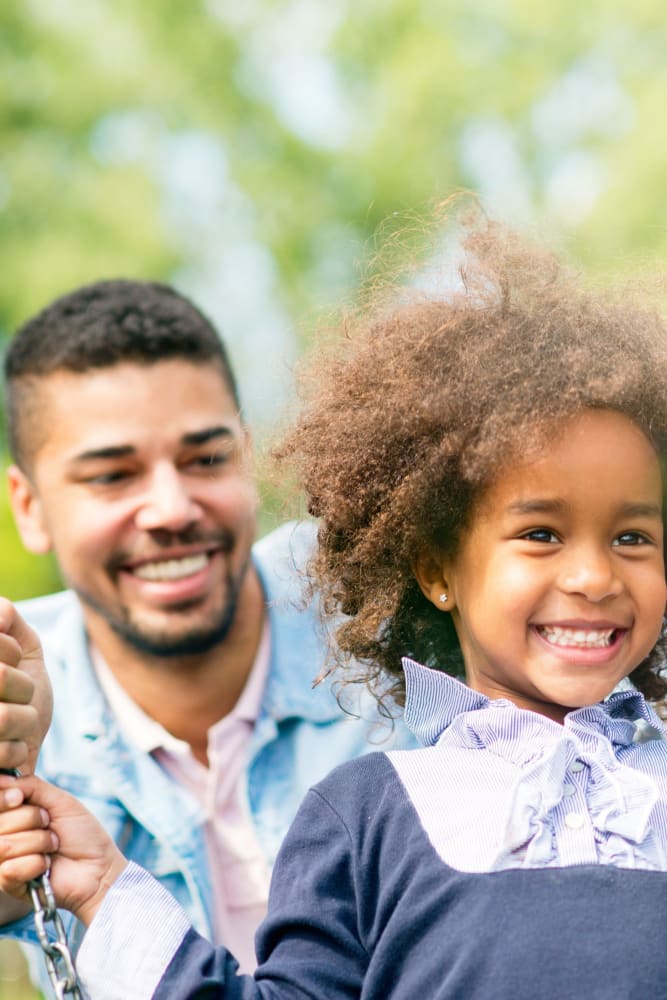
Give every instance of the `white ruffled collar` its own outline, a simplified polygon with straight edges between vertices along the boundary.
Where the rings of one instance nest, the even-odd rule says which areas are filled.
[[[573,764],[591,769],[587,789],[587,801],[601,863],[667,870],[667,848],[652,826],[653,809],[666,810],[657,782],[643,771],[627,763],[638,749],[637,744],[653,740],[664,744],[667,730],[640,693],[633,689],[613,692],[604,702],[569,712],[562,725],[536,713],[518,708],[508,700],[491,700],[450,676],[407,659],[403,661],[407,685],[405,717],[408,726],[424,744],[445,751],[449,748],[483,750],[516,766],[516,778],[508,800],[498,842],[501,851],[491,866],[496,870],[506,867],[541,867],[556,863],[552,813],[562,804]]]

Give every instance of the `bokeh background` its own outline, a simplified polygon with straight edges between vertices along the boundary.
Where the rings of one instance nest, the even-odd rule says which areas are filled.
[[[243,0],[1,0],[0,19],[0,338],[7,339],[18,324],[57,295],[87,281],[115,275],[167,280],[194,298],[223,329],[239,374],[247,415],[260,441],[267,437],[290,393],[291,371],[322,311],[353,296],[385,220],[428,214],[433,203],[463,189],[476,192],[492,215],[549,235],[584,271],[609,275],[662,261],[667,244],[667,20],[658,0],[619,4],[598,0]],[[52,563],[25,555],[14,531],[3,492],[0,502],[0,592],[17,599],[58,587]],[[13,954],[3,954],[0,1000],[32,997]]]

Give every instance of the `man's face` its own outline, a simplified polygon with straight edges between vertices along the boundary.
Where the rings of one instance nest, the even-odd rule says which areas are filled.
[[[255,525],[256,500],[247,436],[218,366],[171,359],[144,366],[128,363],[84,373],[57,372],[39,379],[34,422],[38,422],[38,445],[28,477],[13,466],[9,475],[12,504],[25,547],[41,553],[53,548],[65,581],[80,597],[92,635],[107,626],[135,647],[160,656],[202,652],[219,642],[232,624],[249,560]]]

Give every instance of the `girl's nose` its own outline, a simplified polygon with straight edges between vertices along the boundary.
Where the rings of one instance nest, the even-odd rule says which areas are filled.
[[[597,547],[578,547],[572,554],[563,573],[561,583],[563,590],[572,594],[579,594],[592,602],[598,603],[610,598],[619,596],[623,588],[623,583],[616,570],[612,553]]]

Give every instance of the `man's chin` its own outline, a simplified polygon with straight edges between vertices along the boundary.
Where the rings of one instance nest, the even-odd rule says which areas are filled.
[[[225,641],[235,621],[241,589],[249,564],[248,560],[235,578],[229,577],[225,580],[224,596],[216,611],[209,607],[206,611],[198,602],[189,601],[178,607],[171,605],[168,612],[149,612],[146,608],[141,620],[132,617],[130,606],[117,606],[113,608],[97,599],[83,588],[74,588],[79,598],[88,609],[104,620],[109,628],[129,647],[147,657],[163,659],[172,659],[203,655]]]
[[[109,622],[116,635],[135,650],[147,656],[168,659],[200,655],[208,652],[224,641],[231,626],[231,621],[225,619],[213,627],[193,629],[176,633],[159,632],[137,627],[127,623]]]

